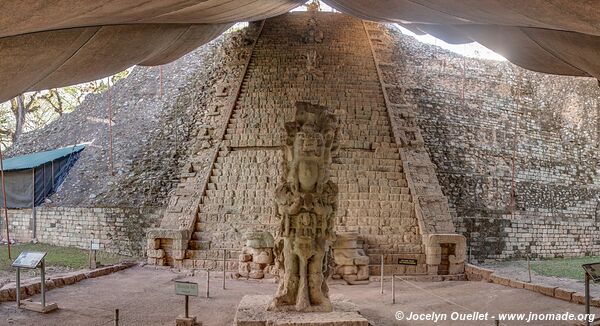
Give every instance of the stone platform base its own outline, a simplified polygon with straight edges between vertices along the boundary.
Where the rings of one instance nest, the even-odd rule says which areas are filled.
[[[191,316],[185,317],[180,315],[180,316],[177,317],[176,320],[175,326],[202,326],[202,323],[197,322],[196,317],[197,316]]]
[[[361,316],[356,305],[340,296],[332,296],[331,301],[334,308],[333,312],[313,312],[309,313],[297,312],[281,312],[267,311],[267,307],[272,299],[272,295],[248,295],[243,297],[238,306],[235,319],[234,325],[241,326],[369,326],[368,320]]]

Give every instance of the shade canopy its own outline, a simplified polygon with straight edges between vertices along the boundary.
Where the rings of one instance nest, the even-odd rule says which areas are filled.
[[[57,191],[72,167],[80,156],[81,151],[85,148],[85,144],[81,144],[52,150],[34,153],[13,157],[2,161],[4,170],[4,186],[6,190],[6,204],[7,208],[29,208],[41,205],[48,196]],[[0,186],[0,196],[3,196],[3,190]],[[1,207],[4,207],[4,203],[0,201]]]
[[[123,1],[103,0],[54,0],[8,0],[0,2],[0,66],[0,103],[23,92],[64,86],[101,78],[113,74],[133,65],[161,65],[172,61],[218,36],[236,22],[258,20],[282,14],[304,3],[304,0],[134,0]],[[354,0],[325,0],[324,2],[342,12],[369,20],[398,23],[417,33],[427,33],[451,43],[463,43],[476,41],[499,53],[515,64],[534,71],[564,75],[600,77],[600,2],[593,0],[389,0],[374,1]]]
[[[75,145],[52,150],[32,153],[13,157],[2,160],[4,172],[19,170],[35,168],[44,164],[72,155],[81,151],[85,148],[85,144],[78,144],[80,145]]]

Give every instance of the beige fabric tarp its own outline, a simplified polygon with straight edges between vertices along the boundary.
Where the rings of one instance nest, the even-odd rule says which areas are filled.
[[[131,0],[126,1],[94,0],[5,0],[0,3],[0,102],[11,98],[22,92],[69,85],[103,77],[117,72],[135,64],[158,65],[170,62],[219,35],[235,22],[258,20],[282,14],[302,4],[304,0]],[[426,32],[452,43],[463,43],[475,40],[501,54],[514,63],[531,70],[557,74],[600,77],[600,0],[387,0],[375,1],[353,0],[325,0],[327,4],[343,12],[362,18],[377,21],[397,22],[418,33]]]

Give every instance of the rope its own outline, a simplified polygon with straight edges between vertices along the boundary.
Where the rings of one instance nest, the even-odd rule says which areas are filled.
[[[430,295],[440,299],[449,304],[454,305],[463,309],[470,312],[478,312],[468,307],[467,307],[448,299],[434,293],[415,284],[399,276],[395,275],[392,277],[395,277],[418,289]]]

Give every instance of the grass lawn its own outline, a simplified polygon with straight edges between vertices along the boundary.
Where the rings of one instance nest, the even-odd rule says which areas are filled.
[[[67,267],[77,269],[87,268],[88,264],[88,251],[82,249],[70,247],[62,247],[39,243],[35,244],[30,243],[26,244],[19,244],[11,245],[11,256],[14,261],[21,251],[39,251],[48,252],[45,258],[46,266],[54,266]],[[104,265],[114,264],[126,259],[131,259],[131,257],[123,256],[101,252],[97,252],[97,261]],[[3,244],[0,247],[0,271],[7,271],[12,270],[11,264],[12,262],[8,257],[8,252],[7,245]]]
[[[537,261],[531,261],[531,269],[535,272],[540,275],[574,279],[584,281],[584,273],[581,265],[587,263],[600,262],[600,257],[596,256],[592,257],[562,258]]]

